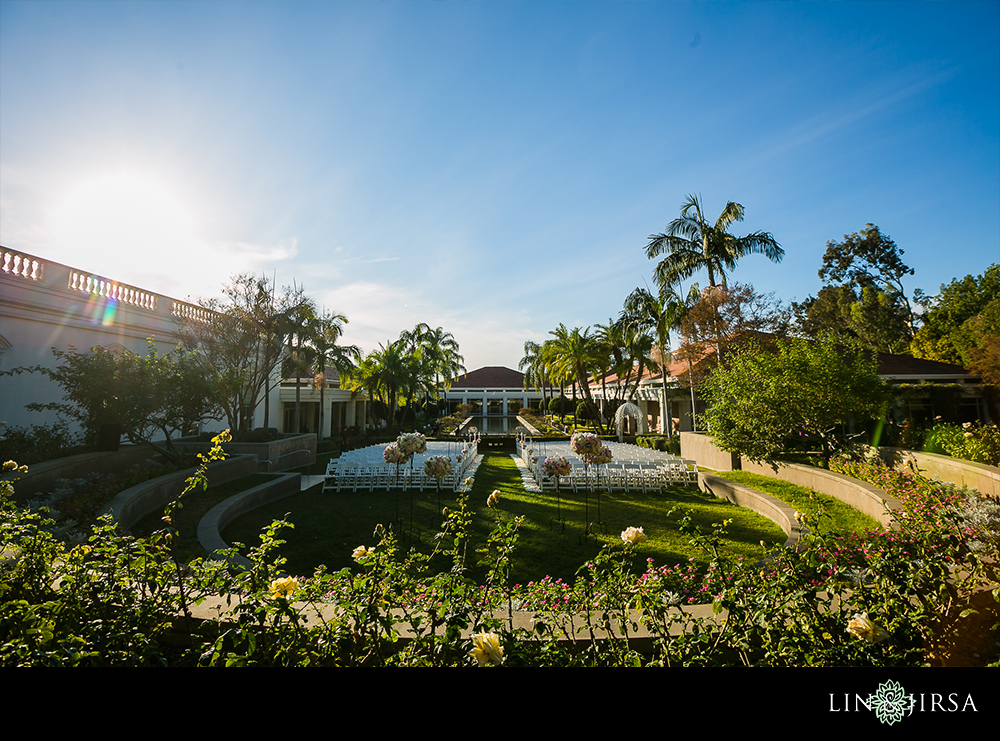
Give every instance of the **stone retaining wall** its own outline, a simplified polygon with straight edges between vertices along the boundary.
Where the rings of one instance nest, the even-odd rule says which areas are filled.
[[[285,474],[275,477],[274,481],[262,484],[235,495],[218,504],[203,517],[199,523],[197,533],[200,544],[208,553],[213,554],[220,550],[231,547],[221,538],[221,532],[234,519],[263,505],[289,497],[299,493],[301,476],[297,474]],[[249,560],[241,556],[237,556],[232,560],[238,565],[248,569],[251,565]]]
[[[194,474],[197,469],[193,468],[158,477],[129,488],[119,494],[101,509],[100,515],[110,513],[124,530],[128,530],[135,522],[156,509],[161,508],[180,495],[184,488],[186,479]],[[208,468],[209,486],[225,483],[257,472],[257,461],[254,455],[241,455],[210,464]]]
[[[897,469],[905,468],[916,471],[927,478],[935,478],[975,489],[1000,503],[1000,468],[979,463],[957,459],[942,455],[896,448],[879,448],[880,455],[887,464]]]
[[[121,472],[145,461],[158,453],[150,447],[143,445],[127,445],[114,452],[90,452],[30,465],[27,473],[20,475],[15,488],[16,501],[24,502],[38,494],[52,492],[58,479],[71,479],[82,478],[92,473],[104,474]]]
[[[812,466],[779,462],[757,463],[719,449],[709,435],[698,433],[685,433],[681,432],[682,457],[693,459],[700,465],[717,470],[742,470],[779,479],[834,497],[872,517],[885,526],[894,526],[890,511],[899,509],[901,503],[879,488],[853,478]]]

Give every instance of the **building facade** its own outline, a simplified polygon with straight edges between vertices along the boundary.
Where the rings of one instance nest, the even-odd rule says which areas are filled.
[[[0,371],[38,365],[55,368],[58,363],[51,350],[86,352],[96,345],[110,350],[123,349],[145,356],[151,339],[160,353],[169,352],[182,341],[181,327],[184,322],[212,320],[213,312],[202,307],[39,257],[0,247]],[[62,400],[61,388],[41,374],[0,375],[0,420],[21,427],[56,422],[56,412],[34,412],[24,408],[30,402],[45,404]],[[327,381],[321,397],[324,405],[323,431],[326,436],[364,422],[366,399],[340,389],[335,372]],[[254,409],[254,426],[268,425],[289,433],[294,432],[295,382],[282,380],[276,372],[267,397]],[[320,391],[312,378],[302,380],[299,397],[301,426],[314,433],[319,427]]]

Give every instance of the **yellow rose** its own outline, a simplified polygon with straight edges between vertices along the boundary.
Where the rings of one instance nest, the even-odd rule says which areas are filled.
[[[629,544],[633,544],[645,541],[647,540],[647,536],[645,535],[642,527],[637,528],[633,527],[628,527],[626,530],[622,531],[621,536],[623,543]]]
[[[484,666],[488,664],[499,665],[503,662],[503,650],[500,644],[499,636],[493,633],[486,633],[482,634],[475,634],[472,636],[474,647],[470,652],[470,656],[476,659],[479,666]]]
[[[488,507],[493,508],[497,507],[500,496],[500,490],[494,490],[487,499],[487,503]]]
[[[876,643],[888,637],[888,634],[878,626],[868,617],[867,613],[856,614],[849,622],[847,628],[847,632],[855,637],[870,643]]]
[[[360,562],[367,557],[375,553],[374,549],[369,549],[362,545],[357,547],[352,553],[352,556],[356,562]]]
[[[269,586],[272,599],[281,598],[289,598],[299,587],[298,581],[292,577],[284,577],[272,581]]]

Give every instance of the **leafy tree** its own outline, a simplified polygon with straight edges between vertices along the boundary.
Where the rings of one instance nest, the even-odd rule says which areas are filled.
[[[913,339],[911,349],[915,357],[957,364],[969,367],[974,348],[985,349],[990,343],[987,338],[1000,335],[1000,321],[996,318],[1000,310],[1000,264],[993,264],[980,276],[968,275],[960,280],[956,279],[941,286],[939,295],[920,299],[925,308],[922,326]]]
[[[818,275],[827,286],[850,286],[857,301],[862,301],[864,288],[874,292],[868,299],[868,313],[876,303],[896,307],[894,312],[902,314],[904,323],[902,336],[891,341],[891,345],[912,340],[914,329],[914,314],[902,282],[904,276],[911,275],[915,272],[902,261],[903,252],[888,235],[882,234],[876,225],[869,223],[859,232],[845,235],[843,242],[828,241]],[[877,293],[883,294],[884,298],[878,298]],[[861,321],[863,317],[858,315],[857,320]],[[867,311],[862,307],[861,314]]]
[[[197,351],[197,356],[214,385],[215,401],[226,416],[230,429],[238,436],[248,433],[252,426],[256,408],[268,397],[271,380],[283,359],[285,339],[297,325],[290,318],[304,299],[300,290],[284,289],[280,297],[276,299],[273,285],[266,277],[242,273],[233,277],[230,284],[223,289],[224,298],[204,300],[199,303],[206,311],[204,315],[181,320],[185,347]]]
[[[859,344],[873,351],[889,353],[904,353],[908,351],[909,318],[904,306],[890,296],[873,286],[865,286],[858,290],[852,285],[825,286],[816,297],[810,297],[801,303],[792,303],[798,331],[808,337],[826,336],[845,344]]]
[[[681,208],[680,216],[669,224],[665,233],[650,235],[646,250],[647,257],[651,259],[664,255],[656,268],[656,276],[660,286],[673,286],[701,269],[707,269],[710,287],[716,286],[716,276],[720,276],[723,287],[727,285],[727,272],[734,270],[739,259],[749,254],[761,254],[775,262],[780,262],[785,252],[769,232],[758,231],[740,238],[728,233],[728,229],[734,222],[743,221],[745,208],[739,203],[729,202],[713,226],[705,218],[699,196],[689,195]]]
[[[179,347],[166,354],[159,354],[151,338],[147,354],[142,356],[125,349],[117,352],[95,345],[89,353],[81,353],[72,348],[67,352],[52,348],[59,365],[54,369],[42,366],[13,369],[12,373],[31,372],[42,373],[61,386],[65,395],[62,402],[28,404],[27,409],[54,411],[80,424],[88,441],[94,444],[106,428],[119,437],[123,435],[134,444],[148,444],[172,460],[179,459],[170,439],[176,434],[185,432],[201,422],[216,418],[220,411],[214,400],[214,387],[204,368],[194,354]]]
[[[837,427],[851,419],[868,420],[881,416],[887,397],[887,388],[878,375],[874,358],[860,349],[848,350],[829,341],[814,341],[794,338],[779,342],[774,350],[753,342],[745,344],[731,355],[724,366],[717,368],[702,386],[702,395],[711,403],[706,415],[709,430],[720,447],[758,461],[770,459],[782,451],[787,438],[805,435],[818,441],[826,458],[838,444]]]
[[[697,303],[687,311],[680,324],[681,345],[673,357],[688,366],[679,376],[689,384],[692,407],[692,427],[697,430],[697,419],[694,412],[697,386],[721,363],[725,363],[732,351],[749,341],[768,344],[788,334],[790,313],[773,294],[759,294],[752,285],[735,283],[729,287],[704,288]]]

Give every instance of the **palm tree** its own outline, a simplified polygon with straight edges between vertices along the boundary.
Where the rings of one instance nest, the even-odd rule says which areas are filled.
[[[525,373],[523,385],[525,389],[531,387],[541,391],[543,395],[543,407],[547,409],[547,397],[546,390],[548,386],[548,382],[543,353],[543,346],[531,340],[524,342],[524,356],[519,362],[518,368]]]
[[[431,397],[440,398],[442,383],[445,387],[450,386],[451,379],[465,370],[462,357],[458,352],[459,346],[453,335],[439,327],[435,329],[424,323],[419,323],[411,330],[401,332],[399,340],[409,355],[413,367],[410,382],[406,387],[406,407],[410,408],[411,403],[419,390],[423,390],[425,397],[425,406]]]
[[[659,362],[661,374],[661,433],[672,434],[670,418],[667,406],[667,360],[669,356],[669,333],[677,328],[687,312],[697,301],[701,295],[696,284],[691,287],[687,297],[683,298],[670,286],[662,286],[655,297],[648,289],[638,288],[626,298],[620,318],[630,327],[647,329],[653,333],[659,353]]]
[[[394,431],[395,414],[398,408],[399,392],[410,384],[413,373],[412,355],[408,354],[405,343],[399,341],[386,345],[381,345],[379,349],[368,354],[360,364],[350,374],[350,384],[352,391],[365,390],[372,399],[378,399],[384,402],[388,411],[388,430],[391,436]]]
[[[301,431],[301,419],[300,384],[301,374],[311,368],[314,355],[311,339],[311,331],[315,321],[317,307],[313,300],[304,296],[299,288],[296,302],[290,304],[281,317],[281,333],[286,339],[287,343],[284,376],[289,378],[291,373],[295,373],[296,385],[296,392],[293,429],[294,435]]]
[[[348,323],[346,316],[330,312],[324,312],[321,316],[314,319],[313,326],[310,334],[315,356],[316,377],[315,382],[320,391],[319,426],[317,432],[317,444],[322,441],[322,432],[324,428],[326,374],[327,368],[334,368],[340,378],[349,375],[362,355],[357,345],[343,346],[337,344],[343,334],[344,325]]]
[[[440,392],[445,391],[450,387],[452,379],[465,371],[464,359],[459,353],[459,346],[453,335],[441,327],[433,328],[423,322],[414,328],[415,340],[428,376],[433,379],[432,391],[436,398],[440,398]]]
[[[717,274],[724,288],[727,284],[727,271],[731,272],[740,258],[748,254],[762,254],[774,262],[780,262],[785,253],[770,233],[758,231],[743,237],[735,237],[727,232],[731,224],[743,220],[745,207],[737,203],[729,202],[713,226],[706,222],[699,196],[689,195],[680,210],[680,217],[669,223],[666,233],[650,235],[646,250],[647,257],[651,259],[664,255],[654,271],[661,286],[670,286],[689,277],[702,268],[707,269],[710,287],[715,289]]]
[[[571,332],[561,323],[556,330],[550,332],[554,338],[551,349],[554,363],[561,377],[573,380],[575,401],[575,387],[579,385],[587,405],[603,432],[603,425],[590,391],[589,377],[596,374],[596,369],[602,365],[601,349],[599,344],[590,333],[590,328],[583,330],[575,327]]]

